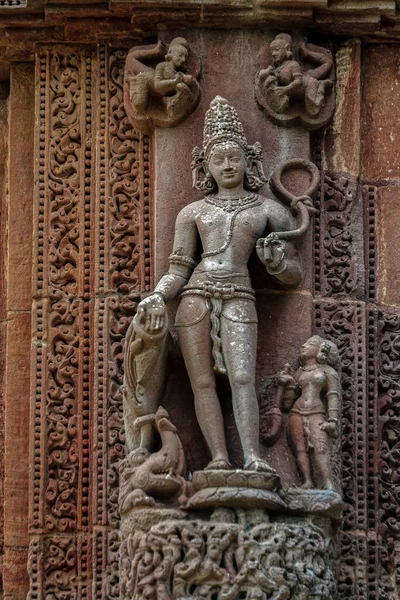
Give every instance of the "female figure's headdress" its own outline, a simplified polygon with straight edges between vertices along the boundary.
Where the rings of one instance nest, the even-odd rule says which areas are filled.
[[[244,187],[250,191],[258,191],[267,181],[263,171],[262,162],[262,149],[260,143],[256,142],[253,146],[248,145],[242,124],[239,120],[236,109],[228,103],[226,99],[216,96],[206,114],[203,135],[203,150],[197,147],[192,151],[193,159],[192,165],[193,181],[193,186],[206,194],[217,192],[217,185],[207,167],[207,163],[215,146],[222,147],[236,146],[242,149],[248,165],[246,171],[244,181]]]

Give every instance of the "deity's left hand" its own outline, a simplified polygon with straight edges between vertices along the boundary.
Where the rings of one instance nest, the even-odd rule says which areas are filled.
[[[281,240],[273,234],[271,234],[265,238],[260,238],[257,240],[256,249],[257,254],[261,261],[265,264],[268,269],[275,270],[281,265],[286,255],[286,246],[285,242]]]
[[[336,438],[338,437],[338,427],[336,422],[332,421],[326,421],[320,424],[320,428],[321,430],[326,432],[329,437]]]
[[[161,295],[155,292],[140,302],[137,309],[137,315],[139,323],[141,324],[148,333],[153,334],[159,333],[163,329],[165,320],[165,303]]]

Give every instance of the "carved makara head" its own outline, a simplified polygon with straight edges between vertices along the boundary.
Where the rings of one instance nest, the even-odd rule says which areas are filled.
[[[193,176],[193,186],[206,194],[214,193],[219,189],[208,168],[208,162],[215,149],[226,149],[237,148],[242,152],[247,165],[244,176],[244,188],[250,191],[258,191],[267,180],[264,174],[262,164],[262,149],[259,141],[252,145],[248,145],[244,131],[236,110],[226,99],[216,95],[206,114],[203,135],[203,148],[194,147],[193,154],[192,170]]]

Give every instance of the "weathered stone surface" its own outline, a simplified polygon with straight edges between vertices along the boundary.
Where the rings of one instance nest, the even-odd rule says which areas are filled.
[[[3,510],[4,518],[3,588],[6,595],[19,600],[26,596],[28,581],[26,566],[27,559],[29,506],[29,444],[31,379],[30,381],[31,319],[32,291],[32,241],[33,133],[34,116],[32,109],[34,98],[33,69],[31,65],[20,64],[12,68],[9,107],[10,128],[9,132],[8,177],[8,192],[16,201],[7,204],[7,212],[2,214],[7,225],[7,235],[4,239],[6,251],[3,257],[6,298],[2,298],[4,320],[2,324],[2,359],[3,398],[2,409],[4,456]]]
[[[399,64],[400,60],[400,47],[383,46],[371,46],[366,50],[363,68],[363,92],[362,101],[364,108],[362,120],[362,142],[361,146],[362,166],[362,176],[365,181],[370,182],[395,179],[400,177],[400,136],[397,124],[400,119],[400,106],[398,99],[400,84]]]
[[[377,302],[387,305],[400,305],[400,271],[399,267],[400,253],[400,230],[398,226],[400,218],[399,187],[380,187],[375,209],[377,262],[376,267],[379,274],[376,283],[376,298]]]
[[[3,160],[0,167],[0,323],[6,318],[7,303],[6,263],[7,241],[7,161]],[[6,158],[8,147],[8,107],[7,98],[9,91],[9,87],[6,83],[0,86],[0,155]]]
[[[29,437],[30,409],[29,405],[30,391],[30,363],[29,359],[30,347],[31,317],[30,312],[9,314],[7,332],[5,405],[4,412],[5,419],[4,464],[5,471],[4,494],[5,540],[6,546],[26,546],[28,542],[28,496],[29,474]],[[14,377],[17,372],[19,377]]]
[[[360,168],[360,129],[361,107],[361,45],[359,40],[354,39],[344,43],[335,54],[337,81],[337,101],[332,124],[327,132],[324,146],[326,151],[324,155],[325,166],[328,171],[340,173],[347,173],[358,177]]]
[[[331,544],[325,542],[323,530],[307,521],[292,523],[282,519],[269,524],[267,514],[260,510],[236,511],[221,509],[214,511],[210,519],[177,520],[173,519],[145,528],[136,528],[124,534],[121,546],[121,600],[129,600],[133,597],[164,597],[172,600],[201,598],[208,600],[218,597],[233,600],[241,598],[260,600],[268,595],[285,598],[289,600],[316,594],[322,600],[327,600],[335,596],[335,584],[330,562]],[[146,577],[140,577],[140,573],[147,573]]]
[[[28,550],[21,548],[7,548],[3,562],[3,583],[4,597],[10,600],[26,600],[27,595],[28,577],[27,565],[28,557]]]
[[[44,299],[34,323],[34,333],[43,350],[50,348],[50,369],[61,359],[63,367],[51,372],[75,385],[72,410],[68,395],[55,409],[49,394],[52,378],[33,376],[38,421],[29,425],[35,434],[31,449],[39,462],[39,478],[32,461],[32,495],[40,495],[40,528],[45,521],[76,529],[41,538],[42,548],[33,536],[30,552],[41,568],[32,571],[32,600],[44,595],[72,598],[118,599],[118,477],[116,465],[123,455],[122,400],[122,341],[141,292],[151,289],[154,258],[152,219],[159,220],[155,243],[166,251],[155,268],[164,271],[177,211],[199,195],[192,191],[189,172],[182,179],[172,160],[190,161],[189,150],[199,142],[199,125],[205,104],[178,130],[176,138],[157,137],[157,158],[175,182],[173,186],[161,176],[156,185],[160,210],[154,215],[152,201],[153,170],[152,139],[138,135],[128,124],[122,105],[121,82],[127,49],[154,33],[158,23],[175,22],[175,31],[161,34],[170,40],[182,26],[222,27],[220,31],[207,30],[203,45],[200,32],[188,32],[207,63],[203,76],[209,96],[222,92],[239,107],[249,97],[242,110],[246,118],[256,107],[248,85],[254,74],[253,57],[257,44],[266,43],[265,27],[273,25],[277,30],[304,25],[314,32],[338,34],[359,32],[364,41],[371,34],[376,46],[365,45],[363,64],[358,40],[342,44],[336,56],[339,82],[337,116],[324,144],[324,165],[331,171],[326,179],[312,260],[309,239],[301,251],[311,266],[320,259],[316,312],[312,318],[310,288],[316,278],[310,265],[299,293],[286,293],[256,275],[260,321],[259,354],[263,361],[258,374],[261,385],[279,367],[286,352],[295,360],[299,339],[305,340],[314,325],[339,344],[343,365],[343,452],[344,510],[339,598],[398,597],[398,505],[397,494],[398,341],[397,196],[399,173],[397,121],[400,117],[397,98],[399,17],[394,15],[394,2],[303,2],[144,2],[115,2],[99,6],[91,3],[29,4],[28,10],[4,11],[0,2],[0,79],[7,79],[10,61],[33,60],[34,45],[48,42],[51,55],[67,54],[72,62],[61,62],[74,70],[79,55],[79,110],[79,137],[65,135],[62,127],[47,135],[56,101],[50,89],[56,68],[39,46],[37,96],[50,98],[47,105],[39,103],[37,137],[45,131],[46,143],[57,143],[57,134],[76,149],[81,176],[78,207],[77,270],[66,283],[59,279],[51,289],[63,297],[66,314],[51,305]],[[26,519],[16,520],[20,510],[26,513],[26,473],[29,394],[26,366],[29,355],[30,329],[28,312],[9,314],[8,332],[5,296],[0,291],[0,353],[7,348],[6,395],[6,527],[9,544],[20,544],[21,552],[7,546],[4,564],[5,598],[24,598],[26,590]],[[30,135],[35,103],[32,93],[14,105],[10,154],[10,213],[9,308],[18,311],[30,311],[30,257],[33,231],[29,224],[32,188]],[[165,399],[174,422],[184,429],[182,439],[191,466],[202,468],[208,455],[197,424],[182,363],[175,348],[173,355],[174,377]],[[247,134],[284,159],[290,155],[290,147],[309,152],[301,132],[294,141],[286,132],[275,133],[261,116],[250,123]],[[50,452],[46,437],[59,413],[68,412],[66,447],[55,444],[56,451],[69,452],[67,495],[73,506],[61,506],[65,520],[57,518],[65,480]],[[282,447],[274,457],[268,449],[263,456],[282,472],[285,483],[299,484],[293,457],[282,458]],[[366,205],[363,223],[359,199],[345,195],[357,187],[360,135],[363,139],[363,172]],[[231,454],[236,465],[242,462],[228,396],[224,404]],[[54,210],[48,196],[41,207],[51,211],[52,233],[63,224],[62,206]],[[14,66],[14,91],[34,88],[16,73],[31,72],[29,65]],[[364,258],[359,250],[364,239],[366,247],[365,261],[369,275],[366,291],[363,282]],[[65,333],[77,327],[79,341],[65,344]],[[46,496],[48,478],[58,493],[58,501]],[[278,317],[289,308],[295,319],[290,326]],[[37,505],[32,503],[32,527],[39,532]],[[389,306],[388,314],[378,314],[376,302]],[[57,242],[57,270],[65,259]],[[40,186],[45,180],[39,162],[36,174]],[[2,241],[6,232],[3,204],[1,217]],[[365,89],[365,103],[359,103],[360,82]],[[42,375],[46,356],[33,373]],[[261,26],[250,34],[243,24]],[[63,387],[58,381],[56,397],[61,399]],[[57,45],[67,40],[68,53]],[[376,45],[380,37],[392,45]],[[179,396],[188,400],[181,411]],[[47,279],[39,295],[48,292]],[[98,39],[106,40],[95,53]],[[341,260],[346,265],[336,278]],[[90,570],[93,550],[93,586]],[[42,272],[49,278],[48,262]],[[50,467],[50,479],[42,474]]]
[[[34,183],[32,157],[34,153],[34,115],[32,109],[35,97],[34,80],[34,70],[32,65],[23,63],[12,68],[11,77],[9,124],[10,148],[8,166],[8,190],[11,197],[16,199],[8,207],[8,221],[7,284],[8,288],[7,299],[7,310],[30,310],[32,303],[32,255],[33,223],[33,187]]]

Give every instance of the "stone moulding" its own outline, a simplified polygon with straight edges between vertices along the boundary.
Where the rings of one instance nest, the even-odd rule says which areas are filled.
[[[27,0],[0,0],[0,9],[4,8],[4,9],[25,8],[27,7]]]

